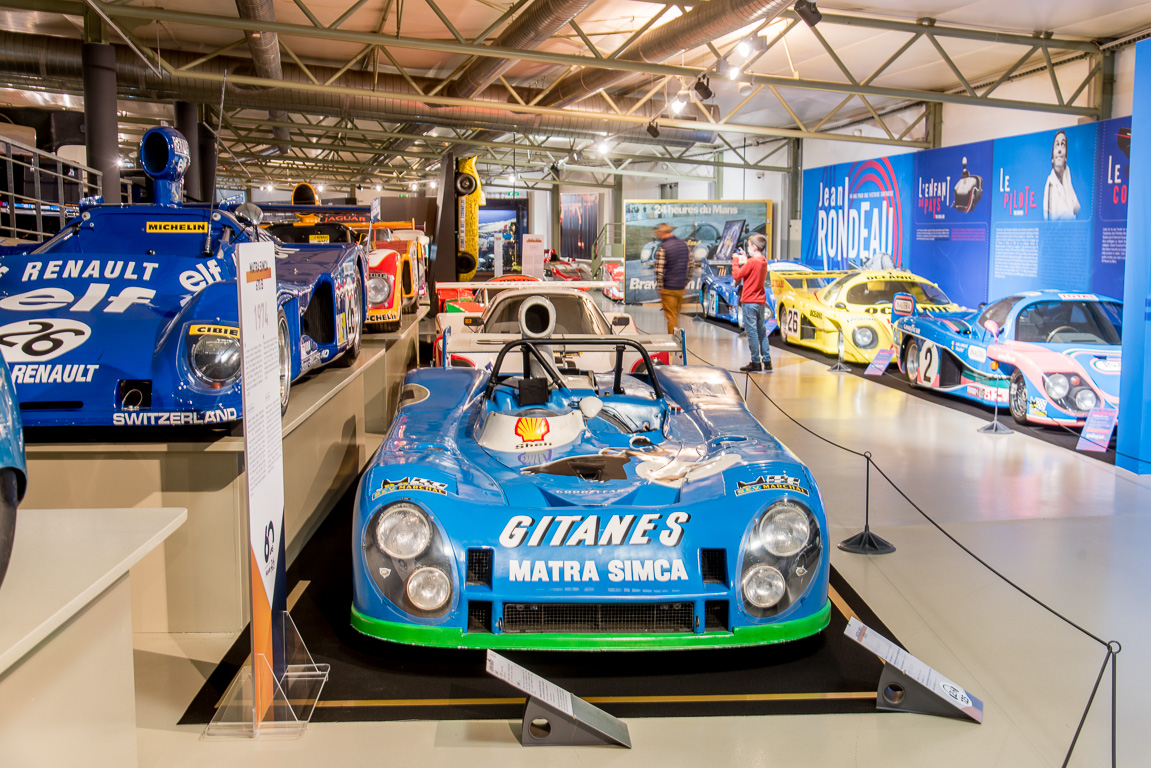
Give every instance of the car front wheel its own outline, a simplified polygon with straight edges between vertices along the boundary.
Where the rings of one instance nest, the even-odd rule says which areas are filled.
[[[278,314],[278,360],[281,415],[286,414],[290,393],[292,376],[291,370],[290,336],[285,311],[281,308]]]
[[[916,340],[912,339],[904,346],[903,366],[909,382],[913,386],[918,386],[919,354],[919,348]]]
[[[1028,396],[1026,382],[1020,371],[1016,370],[1011,374],[1009,390],[1009,406],[1012,417],[1018,424],[1027,424]]]
[[[18,502],[18,482],[15,468],[0,469],[0,584],[2,584],[7,570],[13,546]]]

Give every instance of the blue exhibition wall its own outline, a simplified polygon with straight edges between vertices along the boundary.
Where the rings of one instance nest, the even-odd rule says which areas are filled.
[[[906,245],[909,241],[911,218],[911,183],[913,168],[913,155],[902,155],[803,171],[803,223],[802,262],[819,269],[882,268],[907,267]]]
[[[802,261],[810,266],[829,269],[893,265],[911,270],[938,283],[956,302],[971,307],[1017,291],[1056,288],[1121,296],[1126,242],[1128,154],[1130,147],[1130,117],[1114,120],[855,163],[804,170]]]

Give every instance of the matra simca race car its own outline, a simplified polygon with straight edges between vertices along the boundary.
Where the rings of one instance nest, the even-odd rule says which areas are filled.
[[[926,312],[951,312],[961,310],[935,284],[922,277],[904,271],[800,272],[795,276],[809,287],[808,291],[798,289],[791,273],[772,275],[773,287],[777,278],[791,286],[776,296],[778,321],[782,341],[810,347],[831,355],[837,355],[842,338],[844,360],[856,363],[868,363],[878,351],[892,346],[891,310],[893,298],[897,293],[909,293],[917,299],[919,310]],[[828,285],[809,292],[814,280],[834,278]]]
[[[27,484],[27,477],[24,440],[19,409],[10,375],[6,364],[0,359],[0,587],[3,583],[13,547],[18,505],[24,496]]]
[[[503,346],[511,340],[522,337],[538,340],[542,344],[607,336],[638,341],[658,364],[684,364],[686,357],[684,337],[680,330],[676,336],[640,334],[632,318],[626,313],[603,313],[585,290],[606,285],[599,282],[574,282],[561,285],[544,282],[529,288],[513,287],[493,294],[481,312],[441,313],[436,318],[438,336],[433,347],[433,363],[437,365],[483,368],[490,366]],[[612,370],[617,351],[596,346],[586,348],[569,343],[562,355],[557,351],[556,363],[562,368],[602,371]],[[631,346],[625,344],[618,354],[623,355],[625,370],[636,370],[644,360]],[[518,370],[519,360],[508,361],[508,370]]]
[[[655,366],[644,348],[634,340],[596,339],[611,351],[621,344],[643,360],[641,368],[629,374],[618,354],[614,371],[559,371],[544,340],[520,339],[502,346],[490,371],[454,368],[419,369],[408,374],[390,432],[363,476],[357,494],[352,531],[353,585],[352,625],[364,634],[400,643],[446,647],[584,650],[714,648],[784,642],[816,634],[829,623],[827,529],[821,496],[807,468],[752,417],[728,371],[707,367]],[[527,375],[510,374],[504,364],[526,358]]]
[[[1102,406],[1118,407],[1121,360],[1122,303],[1117,300],[1091,294],[1050,290],[1012,295],[989,304],[977,312],[937,314],[899,318],[894,325],[900,352],[900,367],[914,386],[930,388],[989,405],[1007,404],[1015,421],[1051,425],[1082,426],[1090,410]]]
[[[208,205],[182,205],[182,178],[188,162],[187,141],[175,130],[165,127],[147,130],[139,151],[144,169],[154,180],[154,205],[82,205],[82,214],[57,235],[34,250],[0,258],[0,349],[10,368],[26,426],[86,425],[147,426],[217,424],[242,418],[239,324],[235,249],[243,243],[265,242],[273,244],[278,287],[279,375],[282,407],[286,408],[291,382],[308,371],[331,362],[351,364],[359,353],[364,313],[364,269],[362,249],[354,243],[287,246],[260,228],[261,210],[247,202],[230,212]]]

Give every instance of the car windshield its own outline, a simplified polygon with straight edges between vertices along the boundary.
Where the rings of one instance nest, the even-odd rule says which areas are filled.
[[[1014,305],[1023,299],[1023,296],[1011,296],[993,303],[985,307],[976,320],[976,324],[981,328],[985,327],[986,323],[990,320],[995,322],[998,327],[1003,328],[1007,322],[1007,317]]]
[[[1121,325],[1122,307],[1116,302],[1104,302],[1081,300],[1053,300],[1033,303],[1020,311],[1015,322],[1015,340],[1023,342],[1054,343],[1097,345],[1121,345]]]
[[[945,305],[950,303],[948,297],[932,284],[910,279],[901,280],[883,279],[862,281],[847,289],[845,301],[850,304],[865,305],[890,305],[896,293],[908,293],[914,296],[918,304]]]
[[[820,291],[818,295],[819,300],[826,304],[830,304],[834,302],[836,297],[845,284],[857,276],[853,273],[849,273],[836,279]]]
[[[542,295],[555,306],[556,323],[554,333],[559,334],[583,334],[606,335],[611,333],[602,314],[589,299],[582,294],[552,294]],[[525,300],[532,298],[535,294],[522,294],[496,301],[488,308],[482,331],[489,333],[519,333],[519,308]]]

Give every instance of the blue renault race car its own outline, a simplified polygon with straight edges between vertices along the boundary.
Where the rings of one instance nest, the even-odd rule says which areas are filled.
[[[1121,361],[1122,305],[1121,301],[1088,293],[1047,290],[1014,294],[991,303],[974,312],[934,313],[902,317],[893,324],[901,369],[913,386],[930,388],[989,405],[1006,404],[1016,422],[1083,427],[1090,410],[1102,406],[1118,408]],[[906,294],[905,301],[914,306],[913,298]]]
[[[18,505],[24,496],[27,482],[24,441],[20,416],[7,366],[0,359],[0,585],[2,585],[6,574],[13,546]]]
[[[743,328],[743,314],[740,300],[741,288],[732,275],[733,265],[730,259],[722,260],[703,259],[701,262],[700,301],[705,317],[722,320]],[[769,278],[765,286],[765,295],[767,302],[765,325],[767,334],[774,333],[778,326],[775,298],[770,273],[775,272],[803,272],[812,271],[811,267],[792,261],[768,261]]]
[[[278,285],[279,371],[282,409],[287,407],[291,381],[326,363],[351,364],[359,353],[365,306],[364,251],[355,243],[292,247],[259,229],[260,210],[248,202],[228,211],[210,205],[182,205],[182,178],[188,162],[187,141],[173,129],[161,126],[145,132],[139,152],[144,170],[154,181],[154,205],[84,204],[81,215],[51,239],[30,252],[0,256],[0,350],[9,365],[26,426],[88,425],[147,426],[217,424],[242,418],[236,250],[243,243],[267,242],[274,247]]]
[[[589,650],[714,648],[783,642],[816,634],[829,624],[827,532],[822,498],[807,468],[752,417],[728,371],[707,367],[655,366],[641,344],[629,339],[580,339],[580,347],[595,343],[617,350],[615,371],[598,374],[562,366],[562,342],[523,338],[505,344],[490,371],[461,368],[419,369],[408,374],[391,431],[361,479],[355,506],[352,539],[354,594],[350,621],[361,633],[395,642],[444,647]],[[623,366],[623,350],[643,356],[645,365],[630,374]],[[503,372],[509,358],[526,374]]]

